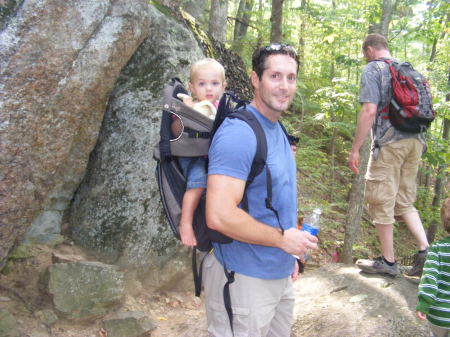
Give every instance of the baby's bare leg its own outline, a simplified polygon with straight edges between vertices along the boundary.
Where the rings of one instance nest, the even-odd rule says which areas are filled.
[[[198,245],[194,234],[193,225],[193,219],[194,213],[197,207],[203,191],[203,188],[193,188],[195,189],[190,189],[185,192],[182,203],[182,209],[180,222],[179,226],[179,230],[182,243],[188,246],[193,246]]]

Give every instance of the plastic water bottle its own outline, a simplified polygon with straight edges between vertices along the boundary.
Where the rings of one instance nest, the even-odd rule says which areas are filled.
[[[302,231],[306,231],[315,236],[317,236],[320,230],[320,217],[322,213],[321,209],[317,208],[313,210],[313,211],[310,215],[305,218],[301,228]]]
[[[315,209],[314,209],[312,213],[304,219],[303,223],[300,230],[305,231],[315,236],[317,236],[320,230],[320,217],[322,213],[321,209],[317,208]],[[302,273],[304,268],[304,264],[299,260],[298,259],[300,273]],[[305,262],[309,260],[310,258],[309,254],[305,254],[304,257]]]

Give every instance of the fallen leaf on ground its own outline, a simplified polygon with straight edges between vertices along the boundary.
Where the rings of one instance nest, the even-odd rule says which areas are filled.
[[[352,296],[349,300],[349,302],[353,303],[361,301],[367,298],[369,296],[366,294],[360,294],[358,295]]]

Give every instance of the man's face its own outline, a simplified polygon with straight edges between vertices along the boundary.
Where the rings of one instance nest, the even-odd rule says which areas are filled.
[[[269,113],[271,115],[278,116],[289,107],[293,100],[296,91],[297,75],[297,63],[293,58],[287,55],[279,54],[271,55],[266,59],[265,68],[260,80],[254,71],[252,74],[252,83],[255,89],[255,98],[259,98],[260,108],[263,114]]]

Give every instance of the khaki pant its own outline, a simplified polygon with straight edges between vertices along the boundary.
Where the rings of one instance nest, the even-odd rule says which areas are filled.
[[[408,138],[384,145],[380,149],[379,156],[377,160],[370,159],[366,175],[365,194],[365,199],[369,207],[369,212],[375,224],[393,224],[395,221],[394,216],[401,216],[416,211],[414,204],[416,197],[416,179],[419,161],[423,150],[423,144],[418,140],[414,138]]]
[[[294,294],[292,281],[290,277],[277,280],[266,280],[250,277],[235,273],[235,280],[230,286],[231,303],[233,312],[234,337],[290,337],[291,329],[293,322]],[[226,281],[223,267],[217,260],[213,254],[209,254],[205,259],[203,269],[203,274],[205,293],[205,302],[209,337],[232,337],[229,319],[223,301],[223,288]]]

